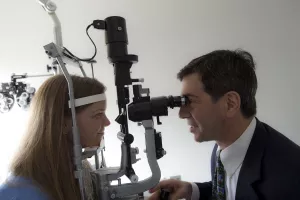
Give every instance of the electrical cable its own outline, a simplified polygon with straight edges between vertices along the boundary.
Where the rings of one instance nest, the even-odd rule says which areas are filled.
[[[86,29],[86,33],[89,38],[93,44],[95,49],[94,55],[90,58],[83,58],[85,59],[79,58],[76,56],[69,50],[65,47],[62,48],[67,52],[64,52],[64,55],[68,57],[72,57],[74,59],[78,61],[88,62],[93,61],[94,57],[95,58],[97,54],[97,48],[94,42],[90,36],[88,32],[88,30],[89,30],[92,25],[93,27],[93,23],[89,25],[88,25]]]
[[[91,63],[92,75],[93,79],[94,77],[94,69],[92,61]]]

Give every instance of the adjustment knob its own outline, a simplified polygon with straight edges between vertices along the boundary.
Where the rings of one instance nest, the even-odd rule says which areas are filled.
[[[35,88],[31,87],[28,87],[26,91],[28,92],[26,93],[33,94],[35,92]]]
[[[118,139],[120,139],[120,140],[128,145],[130,145],[134,140],[134,139],[133,135],[129,134],[125,134],[121,132],[120,131],[117,135]]]
[[[137,147],[133,148],[132,147],[132,152],[136,154],[139,154],[139,148]]]
[[[137,183],[138,181],[138,176],[136,175],[131,175],[130,177],[130,181],[133,183]]]
[[[129,134],[127,134],[124,139],[124,142],[129,145],[130,144],[132,144],[134,140],[134,139],[133,135]]]

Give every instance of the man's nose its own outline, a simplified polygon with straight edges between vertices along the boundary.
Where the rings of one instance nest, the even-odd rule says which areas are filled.
[[[181,107],[179,110],[179,117],[182,119],[190,117],[190,113],[187,107]]]

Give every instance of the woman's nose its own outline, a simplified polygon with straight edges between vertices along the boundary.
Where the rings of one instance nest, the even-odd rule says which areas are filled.
[[[106,117],[105,121],[105,126],[109,126],[110,125],[110,121],[107,117],[108,116],[104,116]]]

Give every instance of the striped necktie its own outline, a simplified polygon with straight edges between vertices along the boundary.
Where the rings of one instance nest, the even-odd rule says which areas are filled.
[[[213,200],[226,200],[226,196],[225,181],[225,172],[224,167],[222,163],[220,158],[220,154],[222,150],[221,149],[217,157],[217,161],[214,176],[212,194]]]

